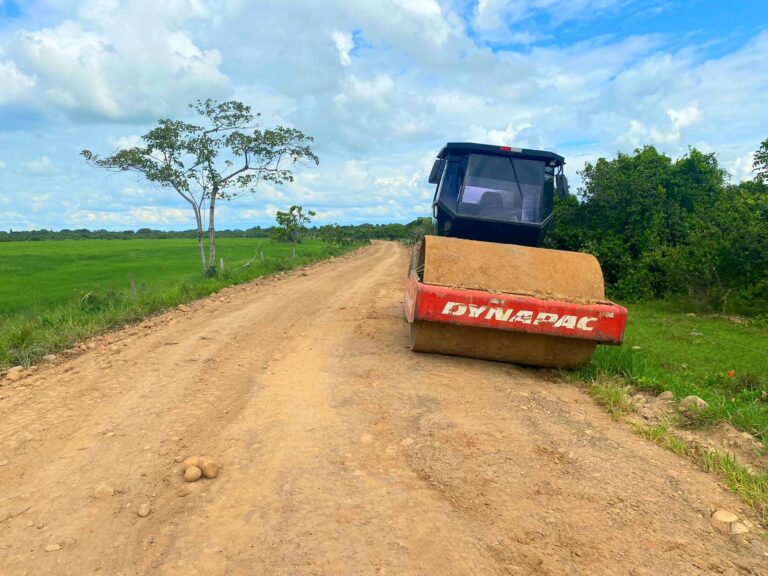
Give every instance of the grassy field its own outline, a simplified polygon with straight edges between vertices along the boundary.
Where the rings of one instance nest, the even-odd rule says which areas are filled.
[[[355,246],[340,248],[318,240],[309,240],[299,245],[296,259],[291,259],[291,245],[263,239],[241,239],[223,238],[217,240],[217,255],[225,259],[224,273],[215,278],[202,278],[195,239],[84,240],[0,243],[0,359],[0,366],[32,363],[45,354],[58,351],[101,331],[130,322],[177,304],[207,295],[223,287],[263,275],[300,266],[347,251]],[[253,258],[258,249],[265,257],[258,257],[245,269],[242,265]],[[135,293],[131,290],[129,276],[133,277],[136,287]]]
[[[622,347],[600,347],[590,363],[569,376],[591,382],[602,374],[616,376],[639,390],[672,391],[678,399],[690,395],[698,395],[709,403],[710,409],[702,417],[703,423],[725,421],[764,440],[768,439],[768,325],[763,320],[739,323],[717,316],[696,315],[688,313],[678,305],[666,302],[651,302],[630,306],[625,342]]]

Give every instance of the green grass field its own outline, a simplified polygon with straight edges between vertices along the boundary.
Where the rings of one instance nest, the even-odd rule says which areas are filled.
[[[55,352],[102,331],[130,322],[172,306],[207,295],[223,287],[282,270],[286,270],[348,251],[355,246],[337,247],[318,240],[308,240],[298,246],[296,259],[291,258],[291,245],[265,239],[247,238],[217,238],[217,256],[225,259],[224,273],[214,278],[202,278],[196,240],[190,239],[77,240],[0,243],[0,366],[31,363],[48,353]],[[252,259],[258,250],[263,251],[264,258],[256,258],[248,268],[242,265]],[[136,293],[131,291],[129,276],[134,278]]]
[[[124,290],[129,288],[129,275],[133,275],[136,284],[144,289],[157,290],[174,287],[181,282],[200,280],[200,262],[195,239],[137,239],[133,240],[71,240],[36,242],[14,242],[0,243],[0,277],[4,278],[0,286],[0,316],[38,308],[45,308],[63,303],[91,291]],[[273,242],[267,239],[245,238],[239,239],[223,238],[217,240],[217,267],[219,255],[225,259],[225,272],[234,271],[253,256],[258,246],[265,251],[265,256],[273,263],[290,260],[291,249],[289,244]],[[328,255],[328,245],[318,240],[309,240],[299,246],[297,259],[301,262]]]
[[[591,381],[601,375],[617,376],[636,388],[657,391],[672,390],[678,399],[690,395],[698,395],[709,403],[710,408],[702,418],[706,422],[727,421],[765,441],[768,437],[768,327],[764,321],[753,321],[741,324],[717,316],[691,315],[678,305],[666,302],[650,302],[630,306],[625,342],[622,347],[599,347],[591,362],[569,376]]]

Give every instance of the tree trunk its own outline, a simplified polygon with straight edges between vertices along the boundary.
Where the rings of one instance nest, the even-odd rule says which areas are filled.
[[[197,205],[193,204],[193,208],[195,213],[197,229],[197,239],[200,253],[202,268],[202,272],[204,276],[207,272],[207,268],[205,250],[202,239],[203,233],[203,227],[201,211]]]
[[[215,228],[214,224],[215,216],[215,205],[218,188],[214,187],[211,192],[211,195],[209,209],[209,225],[208,229],[209,237],[209,259],[208,272],[211,276],[216,274],[216,256],[215,233]]]

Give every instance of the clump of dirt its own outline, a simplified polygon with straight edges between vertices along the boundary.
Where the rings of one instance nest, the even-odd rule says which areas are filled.
[[[730,455],[738,462],[754,473],[768,473],[768,455],[763,444],[750,433],[738,430],[731,424],[723,422],[713,426],[700,427],[692,426],[696,421],[690,410],[681,409],[682,401],[678,402],[671,392],[664,392],[657,396],[647,393],[636,393],[632,398],[635,411],[626,417],[628,421],[635,424],[649,426],[664,425],[672,435],[687,443],[695,452],[709,452],[713,451]]]

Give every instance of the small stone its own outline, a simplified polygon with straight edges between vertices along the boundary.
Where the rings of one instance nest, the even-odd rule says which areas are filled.
[[[137,513],[139,517],[146,517],[152,512],[151,505],[149,502],[143,502],[139,507]]]
[[[54,362],[57,358],[56,354],[48,354],[43,356],[43,360],[47,362]]]
[[[6,374],[10,374],[14,372],[20,372],[24,371],[24,367],[20,365],[16,365],[8,370]]]
[[[197,456],[192,456],[187,458],[182,461],[182,467],[185,472],[188,468],[193,466],[198,467],[201,459]]]
[[[191,309],[187,306],[182,304],[177,307],[178,310],[182,312],[187,313],[191,311]]]
[[[646,403],[646,398],[644,395],[640,394],[634,394],[631,399],[634,404],[642,404]]]
[[[690,395],[681,400],[678,406],[678,411],[684,414],[696,414],[707,410],[709,407],[708,403],[698,396]]]
[[[28,527],[34,527],[35,525],[34,521],[30,520],[26,523],[27,528]]]
[[[696,316],[697,318],[697,314],[692,312],[691,313],[687,313],[686,316],[695,318]]]
[[[710,520],[713,526],[719,531],[726,534],[730,534],[730,526],[740,518],[735,514],[726,510],[717,510],[712,515]]]
[[[733,522],[730,526],[730,532],[732,535],[736,535],[749,533],[749,528],[741,522]]]
[[[92,350],[96,348],[96,344],[94,342],[90,342],[86,345],[87,349],[88,349]]]
[[[670,401],[675,399],[675,396],[673,392],[669,391],[664,391],[657,396],[656,399],[660,401]]]
[[[632,350],[637,351],[637,350],[641,350],[641,346],[635,345],[633,347],[632,345]]]
[[[174,457],[174,462],[177,463],[181,463],[184,459],[185,458],[181,455],[178,455]]]
[[[98,486],[94,492],[95,498],[101,498],[110,497],[114,495],[114,489],[106,484],[103,483]]]
[[[0,461],[0,467],[3,467],[8,465],[8,460],[4,460]]]
[[[216,478],[219,472],[220,467],[216,462],[210,459],[201,459],[200,466],[201,471],[203,476],[208,479]]]
[[[201,469],[197,466],[189,466],[184,473],[184,477],[185,481],[189,482],[193,482],[199,479],[202,475]]]
[[[360,438],[360,442],[365,444],[369,444],[373,442],[373,437],[369,434],[365,434]]]
[[[402,440],[400,444],[403,446],[408,446],[414,443],[414,440],[411,438],[409,437]]]
[[[19,371],[14,371],[16,372],[10,372],[6,375],[6,379],[11,382],[16,382],[20,381],[23,377],[23,372]]]
[[[51,552],[58,551],[62,549],[62,547],[60,544],[56,543],[57,544],[50,544],[45,547],[45,551],[47,552]]]

